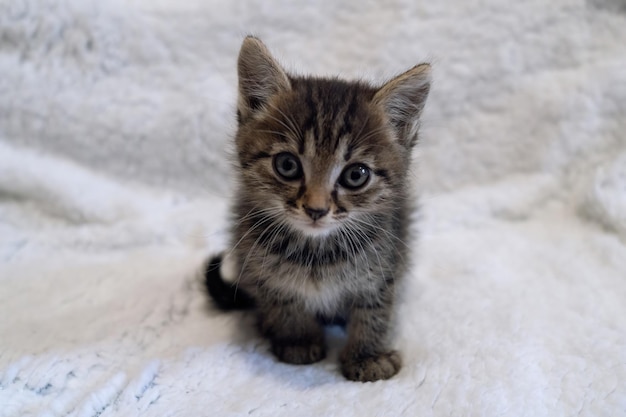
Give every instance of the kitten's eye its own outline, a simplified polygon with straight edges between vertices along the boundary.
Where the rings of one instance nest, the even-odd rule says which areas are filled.
[[[294,154],[284,152],[276,155],[273,160],[273,165],[274,169],[278,175],[287,180],[295,180],[301,178],[303,174],[301,165],[299,160]]]
[[[351,189],[356,189],[361,187],[365,185],[370,177],[370,172],[369,168],[364,165],[360,164],[354,164],[349,166],[342,172],[339,182],[343,187]]]

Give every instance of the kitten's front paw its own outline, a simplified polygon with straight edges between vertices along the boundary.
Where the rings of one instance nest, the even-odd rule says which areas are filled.
[[[388,379],[395,375],[401,369],[401,358],[398,352],[392,351],[373,356],[362,357],[358,358],[353,358],[348,354],[342,355],[341,368],[343,375],[348,379],[354,381],[367,382]]]
[[[323,360],[326,354],[325,348],[322,344],[316,343],[311,343],[295,344],[291,342],[272,341],[272,352],[283,362],[294,364],[309,364]]]

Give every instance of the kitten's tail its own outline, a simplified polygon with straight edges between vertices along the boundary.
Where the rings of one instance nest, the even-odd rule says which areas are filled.
[[[205,272],[205,282],[209,294],[218,308],[225,311],[239,309],[249,309],[255,307],[254,299],[246,292],[239,288],[234,284],[229,283],[224,280],[221,273],[222,259],[221,254],[213,257],[208,261]]]

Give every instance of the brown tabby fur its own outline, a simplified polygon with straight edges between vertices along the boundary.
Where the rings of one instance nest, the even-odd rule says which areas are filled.
[[[249,297],[257,309],[260,331],[270,340],[273,353],[283,362],[308,365],[325,357],[323,322],[344,321],[349,338],[340,356],[342,374],[350,380],[373,381],[393,377],[401,367],[400,355],[390,347],[395,287],[404,274],[408,252],[406,246],[410,209],[407,181],[411,150],[416,142],[420,114],[429,91],[429,64],[420,64],[378,88],[365,83],[288,75],[272,57],[264,45],[253,36],[243,41],[238,63],[239,81],[238,128],[236,145],[239,167],[238,187],[234,202],[235,221],[232,232],[232,248],[226,257],[235,267],[229,289],[235,307],[238,297]],[[276,155],[287,152],[301,162],[302,176],[289,181],[277,173],[274,162]],[[368,168],[369,179],[360,189],[345,188],[338,178],[345,168],[357,163]],[[209,268],[207,279],[210,292],[219,278]]]

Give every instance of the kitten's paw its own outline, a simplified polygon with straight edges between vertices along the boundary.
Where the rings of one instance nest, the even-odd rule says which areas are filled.
[[[277,341],[272,342],[272,352],[283,362],[294,364],[309,364],[323,360],[326,354],[325,347],[321,344],[317,343],[301,344],[296,344]]]
[[[341,362],[341,371],[346,378],[353,381],[367,382],[388,379],[397,374],[401,367],[401,358],[398,352],[392,351],[373,356],[355,358],[349,357],[349,354],[343,355]]]

